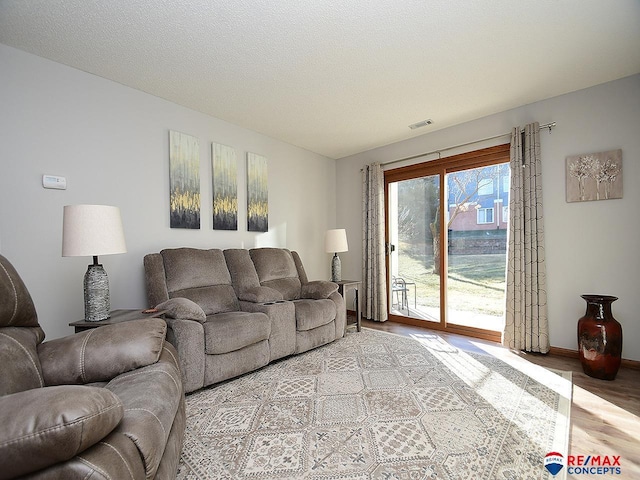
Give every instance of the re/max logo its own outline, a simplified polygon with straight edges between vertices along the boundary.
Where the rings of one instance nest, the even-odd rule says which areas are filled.
[[[579,455],[575,456],[570,454],[567,459],[567,466],[620,466],[620,456],[611,455],[601,456],[595,456],[587,455],[589,456]]]

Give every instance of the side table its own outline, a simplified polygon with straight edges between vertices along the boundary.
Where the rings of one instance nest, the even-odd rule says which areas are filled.
[[[341,295],[346,299],[346,293],[350,290],[354,290],[355,297],[356,313],[356,320],[355,324],[356,326],[357,332],[361,332],[361,316],[359,296],[358,294],[361,283],[361,281],[353,280],[341,280],[333,283],[338,284],[338,290]]]
[[[70,323],[68,324],[74,327],[76,333],[103,326],[150,317],[161,317],[167,310],[160,310],[150,311],[138,309],[118,309],[110,312],[110,316],[108,319],[97,321],[89,321],[83,320]]]

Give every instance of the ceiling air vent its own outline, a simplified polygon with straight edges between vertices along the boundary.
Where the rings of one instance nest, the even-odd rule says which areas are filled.
[[[410,130],[411,129],[416,129],[433,124],[433,121],[430,119],[428,119],[409,125]]]

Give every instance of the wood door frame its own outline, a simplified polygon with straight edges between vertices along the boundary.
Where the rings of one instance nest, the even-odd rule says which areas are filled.
[[[439,194],[440,208],[440,226],[446,225],[446,188],[443,188],[446,174],[464,170],[489,166],[509,162],[510,158],[510,144],[503,144],[453,156],[415,164],[384,171],[385,239],[385,244],[390,245],[389,195],[389,184],[392,183],[426,176],[439,175],[440,179],[440,190]],[[440,227],[440,244],[441,248],[440,263],[440,322],[431,322],[414,318],[391,314],[390,304],[387,307],[389,320],[400,323],[424,327],[436,330],[459,334],[497,342],[501,341],[501,332],[454,324],[448,324],[446,319],[447,309],[446,299],[448,270],[446,261],[448,256],[444,250],[447,243],[447,228]],[[390,278],[389,251],[387,250],[385,257],[387,292],[391,292]]]

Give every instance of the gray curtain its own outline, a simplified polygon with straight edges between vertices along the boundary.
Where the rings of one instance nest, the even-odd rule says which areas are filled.
[[[384,235],[385,231],[384,218],[384,176],[382,168],[379,162],[363,167],[362,174],[363,187],[362,192],[362,238],[363,266],[362,277],[363,281],[362,290],[363,311],[365,318],[382,322],[387,320],[387,302]]]
[[[534,352],[547,353],[550,345],[548,327],[544,238],[539,129],[538,122],[524,126],[524,132],[519,126],[513,129],[511,137],[511,156],[510,160],[511,180],[509,210],[509,227],[507,261],[506,311],[505,326],[502,339],[503,345],[515,349]]]

